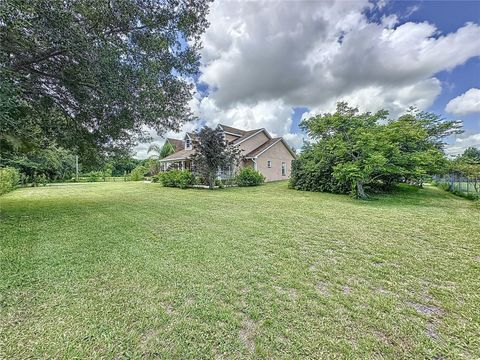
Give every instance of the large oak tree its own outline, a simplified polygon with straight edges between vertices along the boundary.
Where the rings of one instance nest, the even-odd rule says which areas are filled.
[[[188,104],[192,94],[192,78],[198,72],[200,36],[207,26],[208,0],[79,0],[75,1],[53,0],[4,0],[0,6],[0,110],[2,155],[18,150],[26,151],[53,143],[78,152],[85,157],[120,149],[128,149],[145,134],[145,127],[153,128],[160,132],[177,129],[191,117]]]

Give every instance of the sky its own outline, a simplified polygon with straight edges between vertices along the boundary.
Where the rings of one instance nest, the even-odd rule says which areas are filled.
[[[212,127],[220,123],[244,129],[265,128],[275,136],[283,136],[290,145],[299,150],[307,136],[298,127],[301,120],[316,114],[334,111],[336,102],[345,101],[363,111],[389,110],[391,118],[399,116],[412,106],[442,115],[445,119],[462,120],[464,133],[448,139],[447,153],[452,156],[462,153],[464,149],[471,146],[480,147],[480,1],[396,1],[390,0],[270,1],[216,1],[212,4],[208,18],[210,24],[202,39],[200,74],[195,80],[196,90],[190,106],[198,121],[185,124],[181,133],[169,132],[162,137],[151,131],[154,143],[162,144],[166,137],[182,138],[185,131],[192,131],[204,124]],[[141,144],[135,148],[137,158],[146,158],[149,144]]]

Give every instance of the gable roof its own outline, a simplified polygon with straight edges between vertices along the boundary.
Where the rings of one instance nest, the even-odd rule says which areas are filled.
[[[186,137],[188,136],[191,140],[195,140],[196,138],[196,134],[192,132],[186,132]]]
[[[279,142],[282,142],[283,144],[295,159],[296,155],[286,142],[282,137],[278,137],[280,138],[276,138],[270,139],[255,149],[245,156],[245,158],[255,158],[259,156],[273,146]]]
[[[183,140],[170,138],[165,139],[175,148],[175,152],[177,152],[183,149],[184,149],[185,146]]]
[[[170,155],[164,158],[160,159],[160,162],[167,162],[172,161],[185,160],[195,153],[195,150],[193,149],[183,149]]]
[[[243,136],[246,132],[247,131],[243,130],[225,125],[221,124],[217,125],[225,132],[231,134],[239,136]]]
[[[237,139],[232,142],[233,145],[237,145],[252,137],[257,134],[261,132],[264,132],[269,139],[271,139],[271,137],[269,133],[263,128],[261,129],[257,129],[246,131],[244,131],[244,135],[241,137]]]

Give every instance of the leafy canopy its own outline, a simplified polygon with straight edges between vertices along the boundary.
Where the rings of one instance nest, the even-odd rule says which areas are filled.
[[[205,126],[200,131],[196,132],[193,141],[193,147],[195,151],[191,158],[194,165],[194,171],[199,174],[210,188],[214,188],[215,180],[220,169],[231,167],[235,167],[238,163],[240,155],[240,151],[237,147],[230,144],[225,140],[223,131],[218,127],[214,129]]]
[[[188,79],[198,72],[200,36],[207,26],[208,0],[167,0],[163,1],[121,0],[112,1],[94,0],[63,1],[59,0],[40,1],[8,0],[0,8],[0,81],[2,85],[0,92],[2,134],[0,139],[3,152],[25,151],[53,143],[77,151],[86,160],[93,161],[98,153],[107,153],[129,148],[143,136],[146,125],[160,132],[167,130],[175,130],[192,117],[187,103],[191,96],[192,84]]]
[[[334,114],[327,113],[315,116],[303,121],[301,126],[315,142],[307,145],[299,158],[292,165],[291,186],[298,189],[317,191],[326,191],[344,193],[350,191],[358,197],[366,197],[365,187],[376,188],[387,188],[400,181],[406,181],[421,184],[426,175],[442,172],[447,163],[442,150],[444,137],[459,131],[458,122],[446,122],[434,114],[420,112],[413,108],[405,115],[396,120],[389,120],[387,110],[381,110],[375,113],[367,112],[363,113],[344,102],[339,102]]]

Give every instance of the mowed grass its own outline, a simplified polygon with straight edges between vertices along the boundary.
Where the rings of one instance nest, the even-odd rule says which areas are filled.
[[[17,190],[1,197],[0,358],[309,358],[480,358],[480,211],[470,202],[432,187],[418,190],[404,186],[394,194],[369,201],[356,201],[346,196],[289,190],[284,182],[253,188],[234,188],[212,191],[163,188],[157,184],[133,183],[96,183]]]

